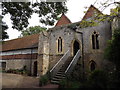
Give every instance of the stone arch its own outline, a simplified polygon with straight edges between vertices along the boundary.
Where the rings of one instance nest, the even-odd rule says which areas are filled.
[[[80,42],[78,39],[74,39],[72,42],[72,56],[74,56],[76,54],[79,49],[81,49]]]
[[[90,71],[94,71],[95,70],[97,65],[96,66],[96,62],[93,60],[92,59],[89,63],[89,67]]]

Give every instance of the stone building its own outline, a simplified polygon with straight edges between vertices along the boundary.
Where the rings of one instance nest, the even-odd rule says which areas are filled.
[[[40,34],[33,34],[35,35],[31,35],[20,38],[15,39],[6,41],[2,43],[2,49],[0,51],[0,64],[1,68],[0,69],[6,70],[13,69],[22,69],[25,65],[27,68],[28,72],[32,75],[37,76],[37,63],[38,51],[39,35]],[[58,26],[66,24],[70,24],[72,22],[63,14],[60,19],[56,24],[55,26]]]
[[[95,26],[81,27],[80,25],[81,21],[79,22],[73,23],[63,14],[60,19],[57,23],[55,27],[49,29],[49,30],[42,32],[39,34],[32,35],[25,37],[7,41],[3,44],[2,55],[1,54],[2,59],[3,67],[6,62],[6,70],[12,68],[18,69],[23,67],[25,64],[32,75],[37,75],[39,76],[44,75],[48,72],[51,72],[54,77],[60,69],[65,66],[64,71],[66,73],[70,73],[78,63],[81,67],[76,69],[80,69],[82,74],[83,70],[85,72],[83,73],[88,73],[96,69],[102,69],[106,68],[106,64],[108,63],[104,58],[104,49],[105,49],[107,45],[107,41],[111,39],[112,35],[112,23],[108,21],[104,21]],[[99,10],[92,5],[91,5],[88,10],[84,16],[82,20],[89,20],[99,14],[102,14]]]
[[[37,70],[37,63],[38,47],[38,42],[39,34],[34,34],[36,35],[32,35],[21,38],[11,40],[3,42],[2,49],[2,54],[1,52],[2,57],[0,58],[2,58],[1,63],[2,61],[2,66],[5,70],[14,69],[20,69],[24,67],[25,65],[27,68],[27,69],[30,73],[36,72],[35,70]],[[34,68],[34,71],[33,69],[31,68]],[[33,73],[35,74],[37,73]]]

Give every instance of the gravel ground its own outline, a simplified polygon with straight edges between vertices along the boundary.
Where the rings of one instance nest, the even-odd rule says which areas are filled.
[[[26,76],[15,74],[13,74],[9,73],[11,74],[7,73],[2,73],[2,88],[39,88],[39,79],[35,77]],[[1,76],[0,79],[1,81]]]
[[[6,73],[2,73],[2,77],[0,77],[0,80],[2,80],[2,82],[0,82],[0,85],[2,85],[2,88],[51,88],[55,90],[57,90],[59,86],[58,85],[50,84],[47,85],[42,87],[39,87],[39,78],[27,76],[20,75],[16,74]]]

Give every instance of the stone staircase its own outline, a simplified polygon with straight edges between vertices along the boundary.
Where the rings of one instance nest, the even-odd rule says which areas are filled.
[[[57,73],[51,80],[51,83],[54,84],[59,84],[61,80],[65,78],[65,71],[73,58],[74,57],[69,57],[67,61],[66,61],[64,65],[63,63],[63,65]]]

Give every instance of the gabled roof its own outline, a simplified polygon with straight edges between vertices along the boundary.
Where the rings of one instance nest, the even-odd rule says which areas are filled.
[[[17,50],[22,49],[33,48],[37,48],[38,47],[39,39],[39,34],[35,34],[31,35],[20,38],[9,40],[2,43],[2,50],[0,50],[1,51],[6,51]],[[71,22],[63,13],[60,19],[57,23],[56,26],[65,25],[66,24],[70,24]]]
[[[2,43],[2,51],[6,51],[15,50],[21,49],[34,48],[38,47],[39,38],[39,34],[34,34],[32,35],[31,35],[20,38],[9,40]]]
[[[59,26],[67,24],[70,24],[71,22],[65,14],[63,13],[58,21],[55,26]]]
[[[98,14],[102,14],[103,16],[103,13],[97,9],[97,8],[92,5],[91,5],[85,14],[82,20],[84,20],[90,18],[96,14],[94,13]]]

